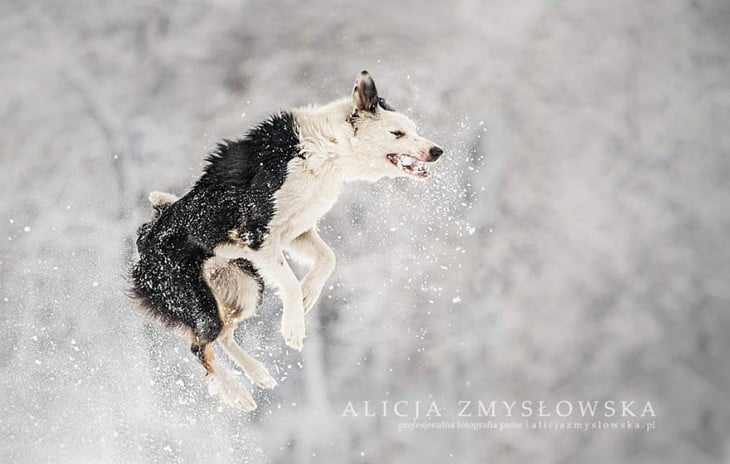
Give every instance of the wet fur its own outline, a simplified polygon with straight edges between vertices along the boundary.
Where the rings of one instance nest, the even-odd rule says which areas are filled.
[[[317,234],[316,223],[335,203],[344,182],[354,180],[376,181],[381,178],[413,175],[412,162],[422,166],[441,156],[442,150],[416,133],[415,124],[379,97],[374,82],[364,70],[356,81],[351,99],[342,99],[323,106],[302,108],[277,113],[252,129],[243,139],[225,142],[211,155],[201,177],[187,194],[180,198],[155,191],[149,196],[154,210],[152,220],[138,228],[137,246],[140,257],[132,271],[132,295],[148,313],[169,327],[181,328],[190,337],[191,349],[215,381],[222,396],[232,404],[248,411],[256,407],[251,395],[216,362],[212,348],[213,342],[219,342],[226,352],[252,380],[264,388],[272,388],[276,383],[264,366],[250,356],[236,344],[232,334],[241,320],[254,314],[260,305],[265,283],[274,285],[283,303],[282,332],[287,345],[300,350],[305,334],[304,314],[314,305],[335,265],[335,255]],[[310,270],[300,282],[283,256],[285,250],[311,264]],[[403,158],[411,161],[402,165],[391,159]]]

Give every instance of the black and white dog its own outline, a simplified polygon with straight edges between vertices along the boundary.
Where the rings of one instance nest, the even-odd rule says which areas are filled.
[[[155,210],[155,218],[139,228],[137,244],[140,259],[133,269],[133,295],[149,313],[169,326],[184,329],[191,339],[192,349],[217,385],[223,399],[247,411],[257,407],[251,395],[214,359],[212,344],[217,341],[253,382],[267,389],[277,385],[265,367],[242,349],[234,340],[234,331],[240,321],[252,315],[259,306],[265,283],[276,287],[283,303],[281,332],[287,345],[301,351],[305,334],[305,314],[312,308],[335,265],[335,255],[317,234],[316,223],[333,206],[344,183],[353,180],[375,181],[383,177],[428,177],[428,164],[440,158],[442,149],[416,133],[415,123],[379,98],[373,78],[364,70],[356,80],[353,96],[322,106],[300,108],[275,114],[249,131],[242,140],[224,142],[209,158],[202,176],[188,193],[179,199],[170,194],[154,192],[149,196]],[[300,283],[284,256],[284,251],[311,264],[311,268]]]

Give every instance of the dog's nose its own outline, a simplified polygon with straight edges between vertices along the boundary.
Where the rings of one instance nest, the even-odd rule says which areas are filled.
[[[443,150],[439,147],[435,146],[430,148],[429,153],[433,161],[437,160],[443,153]]]

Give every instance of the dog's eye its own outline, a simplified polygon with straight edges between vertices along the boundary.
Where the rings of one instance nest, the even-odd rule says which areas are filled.
[[[391,131],[391,132],[396,138],[400,138],[406,135],[403,131],[397,130],[395,131]]]

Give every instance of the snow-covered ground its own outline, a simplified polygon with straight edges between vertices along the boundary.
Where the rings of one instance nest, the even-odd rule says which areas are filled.
[[[471,463],[566,462],[716,463],[729,460],[730,322],[730,188],[730,4],[721,1],[605,2],[556,1],[360,2],[280,2],[217,0],[209,2],[7,2],[0,7],[0,158],[0,349],[0,462],[379,462]],[[338,255],[338,268],[312,317],[303,354],[286,350],[278,333],[279,302],[270,296],[259,317],[241,326],[238,339],[273,370],[281,386],[269,393],[253,389],[260,408],[249,416],[229,409],[208,395],[205,377],[182,340],[141,317],[124,295],[134,231],[150,214],[145,197],[154,188],[181,194],[199,174],[205,154],[223,137],[235,137],[268,113],[287,106],[326,101],[348,94],[358,71],[368,69],[389,101],[421,123],[421,133],[445,146],[446,154],[429,183],[401,181],[351,186],[320,228]],[[343,417],[347,404],[364,401],[435,401],[453,410],[460,400],[622,400],[651,401],[656,414],[656,431],[399,431],[397,417]]]

